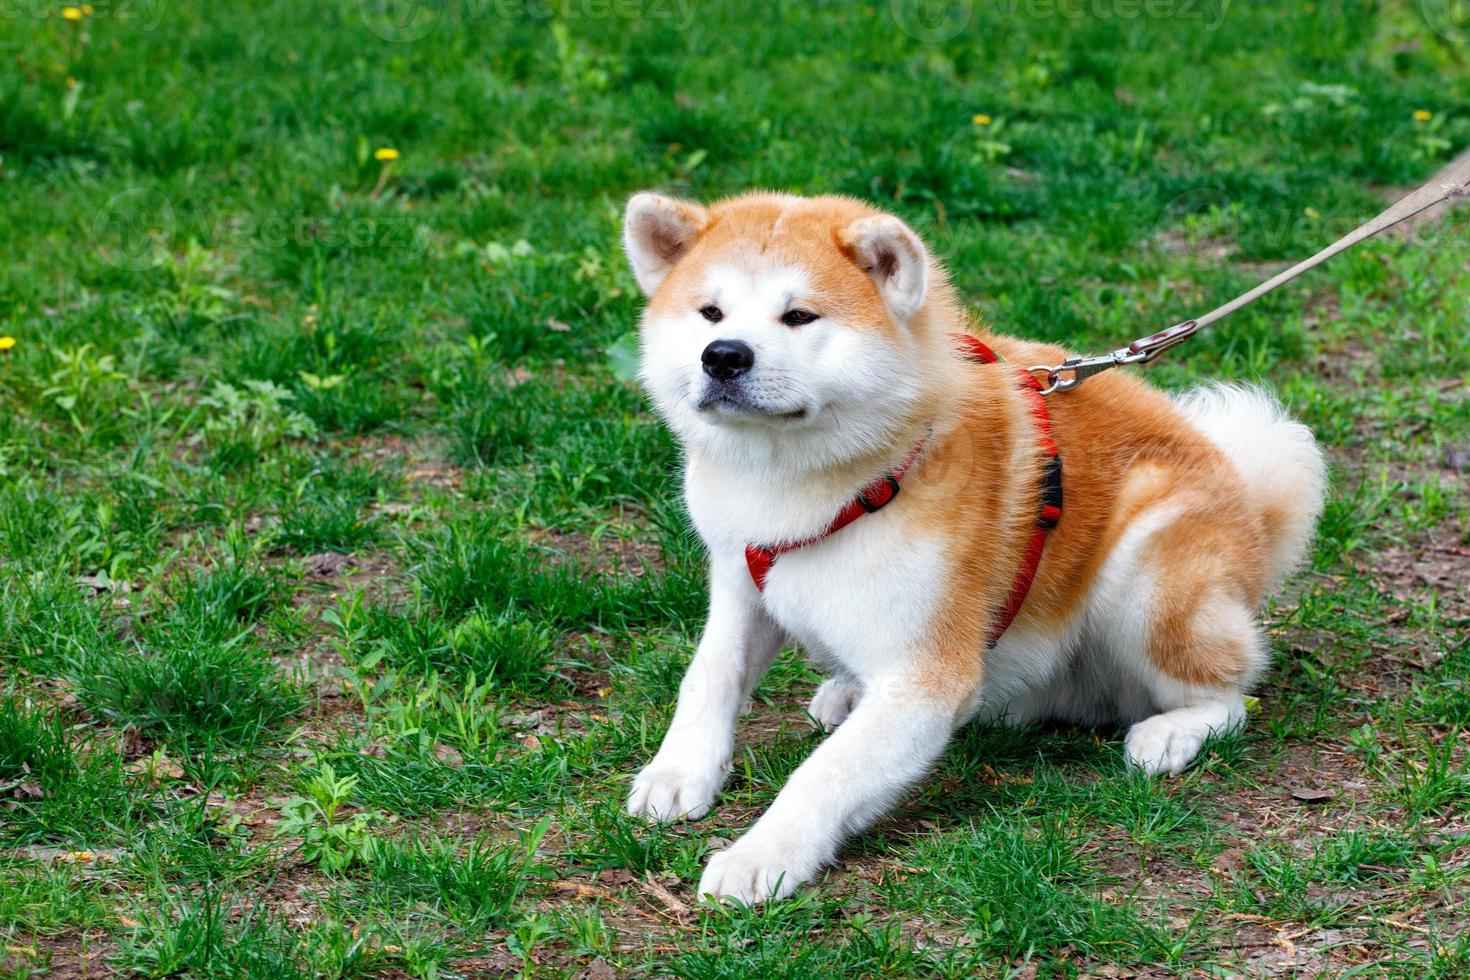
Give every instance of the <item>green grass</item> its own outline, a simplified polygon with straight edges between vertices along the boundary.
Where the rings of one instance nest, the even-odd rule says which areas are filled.
[[[86,730],[78,731],[68,724],[61,712],[24,704],[13,696],[0,702],[0,784],[6,787],[5,837],[12,840],[85,840],[94,835],[105,838],[136,822],[150,795],[145,792],[129,793],[119,760],[111,756],[110,747]]]
[[[902,214],[948,262],[966,302],[1001,330],[1097,351],[1212,307],[1376,213],[1388,188],[1419,184],[1470,141],[1470,40],[1439,3],[924,4],[425,4],[437,20],[394,20],[409,4],[273,2],[248,6],[100,5],[78,25],[44,4],[15,7],[0,44],[0,337],[0,496],[0,977],[69,971],[154,976],[578,975],[600,959],[622,976],[1077,976],[1100,971],[1457,977],[1470,970],[1462,897],[1470,870],[1470,654],[1465,475],[1448,464],[1470,448],[1467,212],[1359,249],[1214,328],[1148,370],[1166,388],[1217,377],[1271,384],[1332,451],[1335,485],[1310,567],[1267,612],[1276,660],[1250,724],[1177,780],[1148,783],[1124,772],[1117,731],[967,729],[925,783],[812,890],[767,909],[685,910],[704,857],[749,824],[817,741],[801,713],[816,678],[797,656],[784,656],[758,691],[719,810],[696,824],[654,830],[621,814],[628,776],[655,750],[704,613],[703,555],[679,503],[677,448],[621,377],[640,300],[617,244],[622,201],[646,186],[707,199],[754,187],[857,194]],[[1319,805],[1293,799],[1300,787],[1332,791]],[[386,174],[375,149],[401,152]]]
[[[132,727],[146,736],[169,740],[197,739],[227,747],[233,742],[252,749],[264,732],[298,711],[304,699],[294,684],[280,673],[254,635],[257,622],[270,607],[279,588],[273,578],[231,564],[196,577],[188,572],[173,581],[163,609],[141,622],[133,621],[131,642],[102,633],[69,662],[66,672],[85,708],[117,727]]]

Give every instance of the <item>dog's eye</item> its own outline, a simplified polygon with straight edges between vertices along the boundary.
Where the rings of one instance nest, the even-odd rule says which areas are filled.
[[[708,321],[712,323],[718,323],[723,319],[724,315],[722,310],[717,306],[710,304],[703,307],[699,310],[700,314]]]
[[[801,309],[794,309],[788,311],[782,315],[781,320],[785,325],[793,327],[805,325],[814,321],[819,318],[815,313]]]

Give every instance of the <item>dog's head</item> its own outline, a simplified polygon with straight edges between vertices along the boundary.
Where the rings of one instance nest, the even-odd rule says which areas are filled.
[[[660,413],[686,446],[729,459],[775,458],[796,466],[833,465],[883,448],[917,414],[922,396],[920,361],[934,343],[930,312],[935,292],[948,290],[918,235],[899,219],[850,198],[746,195],[707,208],[644,192],[633,197],[626,211],[624,243],[638,283],[650,300],[641,324],[641,378]]]

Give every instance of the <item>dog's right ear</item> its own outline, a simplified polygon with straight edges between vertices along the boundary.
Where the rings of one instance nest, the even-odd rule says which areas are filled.
[[[638,284],[645,294],[651,296],[677,262],[686,254],[709,224],[709,212],[701,206],[651,193],[634,194],[627,205],[623,234],[624,246]]]

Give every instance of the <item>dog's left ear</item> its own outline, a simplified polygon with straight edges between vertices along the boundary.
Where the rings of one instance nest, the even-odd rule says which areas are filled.
[[[637,281],[645,295],[651,296],[676,264],[688,251],[709,224],[709,213],[702,206],[645,192],[634,195],[627,204],[623,234],[624,246]]]
[[[927,251],[918,235],[900,219],[891,215],[882,214],[858,219],[838,234],[839,245],[852,260],[871,277],[894,317],[905,323],[923,306],[927,293],[929,272]]]

